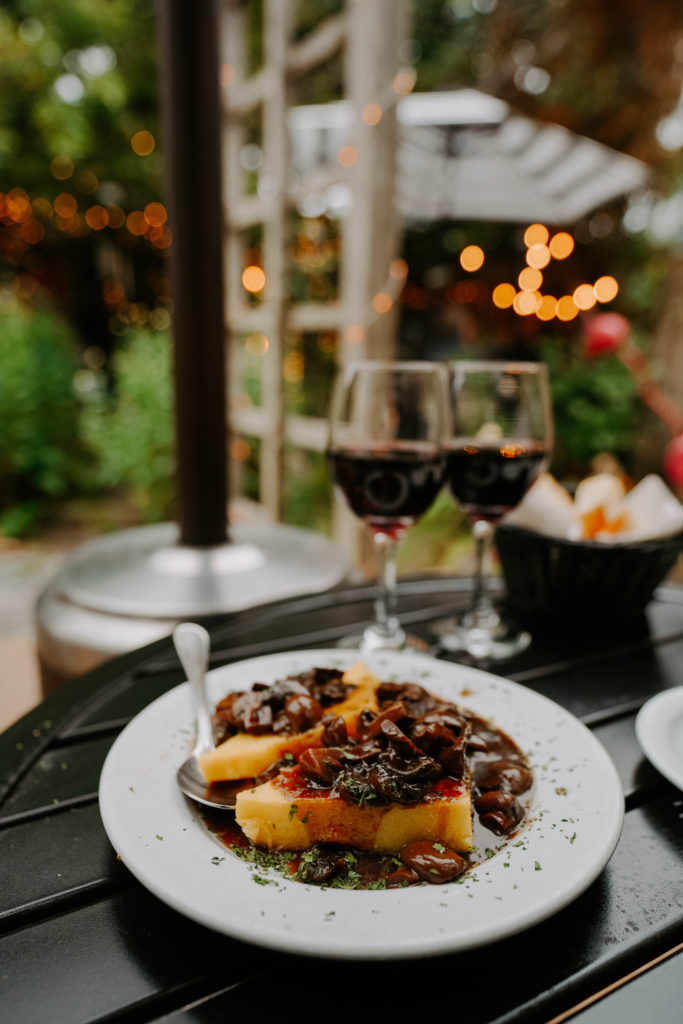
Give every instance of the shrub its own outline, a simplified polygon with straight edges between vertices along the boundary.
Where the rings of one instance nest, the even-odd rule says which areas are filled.
[[[129,491],[141,519],[150,522],[168,518],[171,514],[174,463],[173,450],[171,367],[170,343],[167,333],[138,330],[128,335],[115,354],[113,362],[114,385],[113,394],[104,401],[84,407],[81,416],[82,437],[97,461],[93,482],[104,491],[123,488]]]
[[[73,391],[73,378],[79,362],[78,342],[69,325],[48,305],[40,303],[30,306],[20,303],[9,290],[0,292],[0,530],[8,535],[20,536],[28,532],[49,508],[51,503],[73,492],[82,476],[84,453],[78,441],[79,405]]]
[[[554,408],[556,443],[552,472],[561,477],[583,476],[589,470],[591,459],[599,453],[608,452],[618,458],[630,471],[635,441],[642,427],[643,415],[642,405],[630,373],[613,355],[599,361],[584,359],[578,349],[565,340],[545,338],[541,346],[540,357],[549,364]]]

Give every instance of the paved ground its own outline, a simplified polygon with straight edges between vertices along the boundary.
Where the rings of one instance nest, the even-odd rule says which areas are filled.
[[[39,673],[35,651],[34,607],[37,596],[61,564],[65,553],[32,546],[19,546],[8,549],[0,548],[0,732],[40,701]]]

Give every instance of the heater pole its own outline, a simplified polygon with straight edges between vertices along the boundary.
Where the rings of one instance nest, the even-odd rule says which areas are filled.
[[[166,198],[173,241],[170,248],[172,315],[175,448],[176,458],[176,509],[181,545],[208,546],[225,543],[227,536],[226,329],[224,317],[223,218],[220,146],[220,94],[217,3],[213,0],[158,0],[158,23],[163,151]]]

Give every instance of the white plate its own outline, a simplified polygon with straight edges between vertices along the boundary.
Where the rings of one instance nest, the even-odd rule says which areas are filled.
[[[255,870],[220,844],[176,786],[175,772],[193,745],[194,719],[189,683],[180,685],[144,709],[117,738],[106,760],[100,782],[100,810],[108,836],[123,861],[140,882],[169,906],[216,931],[267,947],[316,956],[383,959],[427,955],[471,948],[514,934],[546,918],[570,903],[594,881],[609,859],[618,840],[623,819],[623,793],[616,771],[604,748],[579,721],[555,703],[523,687],[482,671],[441,662],[421,654],[379,654],[368,655],[364,661],[380,678],[416,682],[488,719],[512,736],[529,757],[536,780],[526,828],[513,840],[501,840],[489,832],[488,846],[497,852],[457,883],[375,891],[323,889],[268,874],[268,884],[255,884]],[[347,666],[360,659],[358,652],[333,649],[276,654],[230,665],[208,674],[209,696],[214,703],[230,690],[249,688],[254,681],[268,682],[312,666]]]
[[[676,687],[665,691],[648,700],[640,710],[636,718],[636,735],[645,755],[664,777],[683,791],[683,687]]]

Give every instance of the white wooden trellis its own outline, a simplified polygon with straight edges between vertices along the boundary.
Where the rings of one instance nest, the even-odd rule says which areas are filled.
[[[263,0],[263,66],[250,73],[247,66],[247,4],[241,0],[221,0],[221,41],[223,112],[222,142],[226,184],[224,194],[230,383],[230,432],[260,438],[260,501],[273,519],[280,519],[283,487],[283,452],[286,442],[310,451],[324,451],[327,423],[317,418],[287,415],[284,408],[283,351],[286,333],[332,331],[338,334],[337,358],[340,366],[353,359],[389,357],[395,353],[396,308],[377,313],[372,300],[381,292],[395,300],[403,282],[389,272],[399,254],[400,236],[395,200],[396,103],[405,88],[399,51],[409,29],[411,0],[346,0],[341,11],[324,19],[302,38],[295,40],[295,0]],[[291,83],[338,54],[343,56],[345,98],[352,111],[348,143],[356,153],[350,167],[334,159],[306,174],[291,187],[288,118]],[[351,205],[341,224],[340,294],[334,301],[293,303],[286,291],[286,248],[288,216],[307,194],[343,182],[350,189]],[[246,333],[263,333],[269,342],[262,358],[262,400],[259,406],[244,405],[236,355]],[[261,256],[267,282],[257,303],[250,305],[241,278],[244,265],[245,232],[261,225]],[[247,138],[246,121],[260,112],[262,161],[258,193],[248,193],[240,157]],[[336,505],[334,534],[345,546],[357,539],[355,522]],[[239,485],[233,466],[231,474],[233,493]]]

